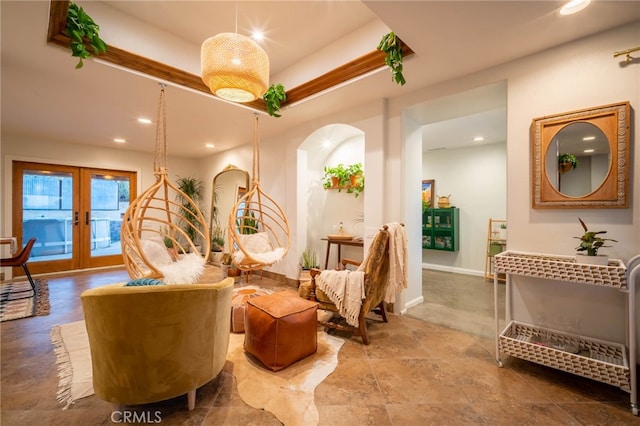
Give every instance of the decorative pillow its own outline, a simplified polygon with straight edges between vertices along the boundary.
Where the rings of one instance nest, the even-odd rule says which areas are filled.
[[[155,267],[159,269],[162,266],[171,264],[173,261],[167,250],[164,245],[153,240],[145,239],[141,239],[141,247],[144,254],[152,264]]]
[[[137,279],[134,279],[126,283],[124,286],[150,286],[159,285],[163,285],[165,284],[161,281],[156,279],[146,278],[141,278]]]
[[[271,252],[273,249],[267,233],[265,232],[259,232],[252,234],[246,234],[238,235],[242,246],[247,252],[257,254]]]

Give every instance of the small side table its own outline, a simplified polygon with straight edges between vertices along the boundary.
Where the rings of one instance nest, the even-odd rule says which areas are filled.
[[[337,245],[338,253],[338,264],[341,260],[341,245],[350,246],[354,246],[361,247],[365,246],[363,240],[359,240],[340,238],[334,238],[330,237],[322,238],[323,241],[327,241],[327,247],[326,252],[324,269],[328,269],[328,262],[330,254],[331,245],[333,244]]]

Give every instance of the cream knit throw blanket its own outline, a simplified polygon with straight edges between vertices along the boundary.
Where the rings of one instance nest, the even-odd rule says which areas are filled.
[[[364,281],[364,271],[355,270],[357,271],[343,270],[339,271],[333,270],[324,270],[318,275],[317,284],[318,288],[325,292],[338,309],[339,314],[346,319],[347,323],[358,328],[358,320],[362,302],[365,296]]]
[[[388,303],[395,303],[396,295],[408,286],[408,272],[406,267],[408,262],[407,239],[405,228],[399,223],[387,223],[389,234],[389,250],[390,262],[389,281],[387,287],[384,301]]]

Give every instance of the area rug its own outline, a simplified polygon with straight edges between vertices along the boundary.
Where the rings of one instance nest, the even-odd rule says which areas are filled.
[[[48,315],[50,311],[48,284],[46,280],[36,280],[38,291],[38,297],[20,298],[30,294],[31,284],[27,281],[4,283],[0,285],[0,322],[36,316]]]
[[[338,363],[337,357],[344,340],[328,335],[323,331],[318,333],[318,349],[316,353],[278,372],[272,372],[263,368],[244,353],[243,347],[244,335],[231,333],[227,359],[232,363],[232,372],[237,382],[238,393],[245,403],[255,408],[270,411],[285,425],[316,425],[320,417],[314,403],[314,391],[317,385],[334,371]],[[91,358],[84,320],[52,327],[50,335],[57,358],[56,362],[59,376],[58,401],[67,409],[74,401],[93,394]]]
[[[316,387],[335,370],[338,363],[338,352],[345,341],[329,335],[323,331],[318,333],[318,349],[316,353],[276,373],[266,369],[244,352],[243,347],[244,335],[231,334],[230,339],[228,360],[233,363],[233,374],[236,379],[238,392],[245,403],[255,408],[267,410],[273,414],[286,426],[318,425],[319,415],[314,402],[314,392]]]

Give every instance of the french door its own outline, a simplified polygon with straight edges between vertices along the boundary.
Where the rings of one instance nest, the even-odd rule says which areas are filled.
[[[89,268],[122,264],[120,237],[121,220],[130,202],[136,195],[136,172],[66,166],[29,162],[13,161],[13,233],[23,247],[30,238],[37,238],[29,262],[29,268],[32,273],[42,273]]]

